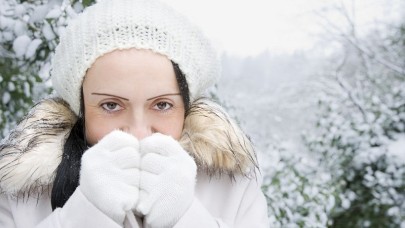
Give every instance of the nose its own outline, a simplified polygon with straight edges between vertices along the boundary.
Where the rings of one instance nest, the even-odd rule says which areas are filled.
[[[143,115],[137,114],[132,117],[122,129],[125,132],[130,134],[134,136],[139,140],[141,140],[151,135],[153,131],[151,126],[148,121]]]
[[[132,134],[134,136],[139,140],[141,140],[151,135],[152,133],[152,131],[144,126],[137,126],[135,127],[131,127],[128,133]]]

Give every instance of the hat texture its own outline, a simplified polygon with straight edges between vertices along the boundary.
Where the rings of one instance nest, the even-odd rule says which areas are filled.
[[[80,97],[83,80],[87,71],[98,57],[118,49],[127,49],[131,48],[148,49],[166,56],[178,65],[185,76],[189,87],[191,102],[201,96],[205,90],[216,82],[220,74],[219,62],[215,51],[209,41],[196,26],[192,25],[184,16],[176,12],[169,6],[157,0],[103,0],[85,9],[84,12],[71,21],[60,38],[60,42],[56,49],[51,66],[51,74],[53,87],[58,95],[69,103],[72,110],[78,115],[80,108]]]

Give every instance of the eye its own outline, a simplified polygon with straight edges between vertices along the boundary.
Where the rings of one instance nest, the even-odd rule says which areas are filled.
[[[160,111],[165,111],[173,107],[173,105],[167,102],[158,102],[154,107],[154,109],[156,109]]]
[[[114,102],[105,102],[107,103],[103,103],[101,106],[105,111],[110,112],[114,112],[119,111],[123,109],[120,105]]]

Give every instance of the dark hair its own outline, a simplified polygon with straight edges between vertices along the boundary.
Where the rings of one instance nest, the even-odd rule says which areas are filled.
[[[190,104],[190,100],[188,84],[186,80],[185,76],[182,72],[177,63],[174,63],[172,60],[172,63],[176,77],[177,82],[179,87],[180,93],[183,99],[184,106],[186,111],[185,114],[189,110]]]
[[[84,115],[85,111],[84,106],[83,90],[81,90],[80,109],[79,118],[72,128],[63,148],[63,152],[61,161],[56,171],[55,179],[54,179],[51,196],[51,201],[52,211],[59,207],[63,207],[66,202],[77,188],[79,184],[81,162],[81,158],[84,153],[89,147],[87,143],[85,132],[85,120]],[[177,63],[172,62],[180,92],[182,97],[186,113],[190,106],[189,88],[185,76],[181,71]]]
[[[81,158],[85,150],[88,148],[85,133],[84,107],[83,92],[81,92],[80,111],[78,119],[72,128],[63,148],[63,152],[61,161],[57,169],[53,185],[51,196],[51,201],[52,211],[58,207],[62,207],[70,197],[76,189],[79,183],[80,170],[81,164]]]

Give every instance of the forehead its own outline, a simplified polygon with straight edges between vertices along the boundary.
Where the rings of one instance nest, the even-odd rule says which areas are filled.
[[[140,49],[130,48],[132,49],[116,50],[108,53],[96,59],[95,61],[89,69],[90,70],[96,68],[101,68],[105,69],[114,66],[120,67],[122,69],[140,69],[148,67],[151,69],[159,69],[164,70],[173,71],[171,61],[165,56],[147,49]],[[113,70],[119,70],[118,68]]]
[[[170,81],[175,80],[175,75],[172,63],[166,56],[156,53],[150,50],[131,48],[133,49],[118,50],[108,53],[98,58],[87,71],[85,77],[84,81],[88,80],[93,81],[107,80],[109,82],[114,82],[120,80],[132,80],[136,79],[141,80]]]
[[[119,50],[111,52],[98,58],[92,66],[88,70],[84,79],[83,88],[86,91],[119,94],[125,97],[138,97],[158,95],[162,93],[177,93],[179,89],[172,63],[166,56],[148,50],[130,49],[125,50]]]

